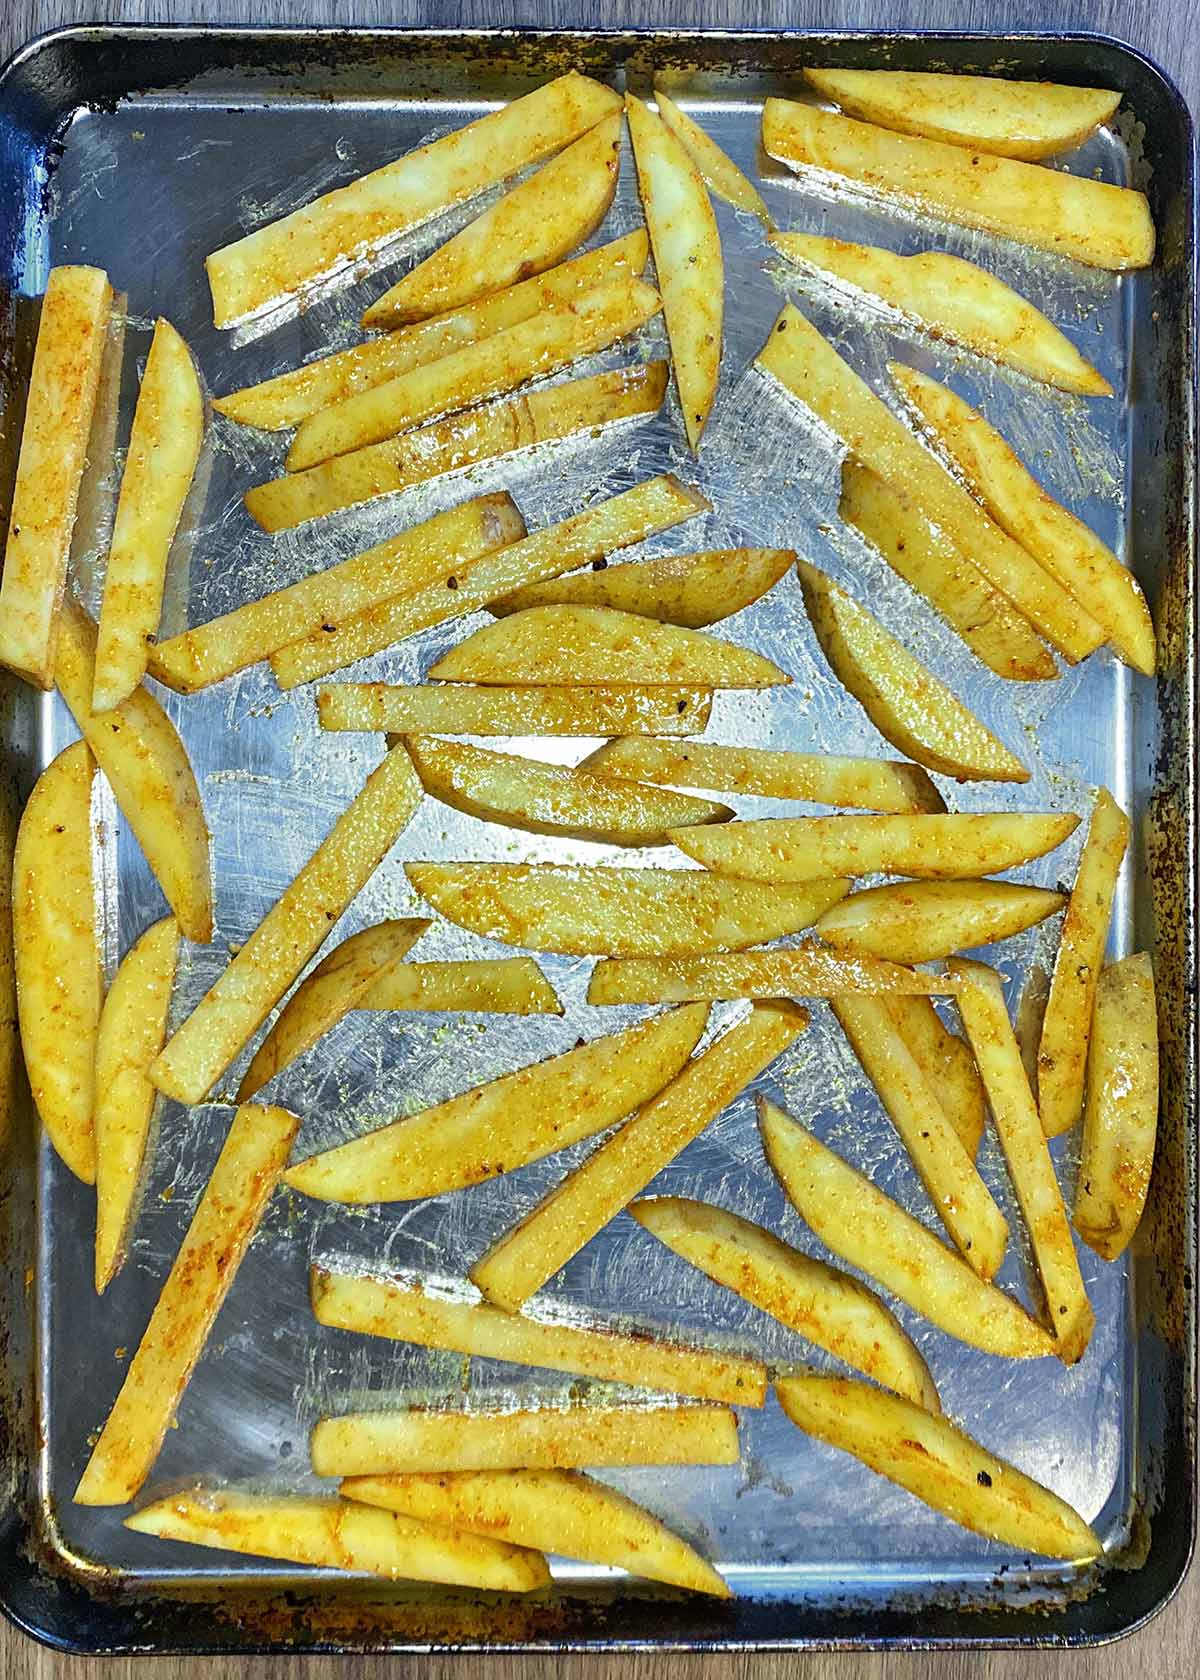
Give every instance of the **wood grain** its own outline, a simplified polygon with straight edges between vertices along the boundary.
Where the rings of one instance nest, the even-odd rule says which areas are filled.
[[[1006,30],[1095,31],[1123,38],[1159,62],[1177,81],[1194,111],[1200,94],[1200,0],[907,0],[843,0],[837,5],[812,0],[642,0],[528,0],[523,4],[500,4],[493,0],[410,0],[401,7],[384,0],[238,0],[181,7],[162,0],[0,0],[0,59],[38,32],[72,23],[135,22],[373,25],[602,25],[611,28],[659,25],[821,28],[937,28],[1002,32]],[[530,1659],[499,1657],[74,1660],[43,1650],[7,1626],[0,1625],[0,1680],[201,1680],[355,1680],[393,1680],[416,1673],[426,1680],[625,1680],[795,1680],[841,1680],[862,1673],[874,1680],[1043,1680],[1069,1669],[1073,1680],[1124,1680],[1143,1673],[1160,1680],[1193,1680],[1200,1648],[1200,1570],[1194,1569],[1180,1594],[1148,1628],[1111,1648],[1080,1653],[1005,1653],[796,1657],[787,1655],[560,1657]]]

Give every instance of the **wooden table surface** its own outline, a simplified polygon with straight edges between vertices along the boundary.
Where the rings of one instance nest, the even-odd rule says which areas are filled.
[[[0,59],[37,32],[67,24],[97,21],[203,23],[411,25],[602,24],[609,28],[659,24],[816,28],[913,27],[989,30],[1103,31],[1130,42],[1158,61],[1181,86],[1193,112],[1200,108],[1200,0],[843,0],[836,6],[817,0],[708,0],[528,0],[524,5],[480,0],[395,4],[382,0],[234,0],[181,7],[164,0],[0,0]],[[1108,1649],[1075,1654],[1007,1653],[854,1656],[830,1655],[639,1656],[522,1658],[506,1657],[204,1659],[74,1659],[44,1651],[0,1621],[0,1680],[200,1680],[327,1680],[352,1674],[355,1680],[391,1680],[418,1669],[423,1680],[544,1680],[656,1680],[670,1673],[671,1680],[781,1680],[785,1674],[811,1680],[862,1675],[873,1680],[1005,1680],[1018,1675],[1039,1680],[1069,1669],[1075,1680],[1125,1680],[1138,1674],[1162,1680],[1196,1676],[1200,1662],[1200,1568],[1195,1568],[1177,1598],[1143,1632]]]

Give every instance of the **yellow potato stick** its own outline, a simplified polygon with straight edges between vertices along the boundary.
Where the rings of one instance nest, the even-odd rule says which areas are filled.
[[[1065,900],[1058,892],[1006,882],[970,879],[905,881],[855,893],[824,914],[816,928],[821,938],[839,950],[867,952],[901,963],[922,962],[948,956],[967,948],[998,942],[1041,922],[1061,908]]]
[[[986,1098],[970,1046],[946,1028],[929,998],[891,994],[888,1001],[892,1020],[971,1159],[975,1159],[985,1126]]]
[[[507,959],[458,960],[437,962],[398,963],[377,973],[366,990],[360,994],[355,1007],[362,1010],[475,1011],[521,1015],[563,1013],[563,1005],[533,959],[520,957]]]
[[[573,574],[526,587],[489,605],[494,616],[505,616],[531,607],[563,604],[609,607],[700,630],[751,605],[777,583],[797,557],[786,549],[731,549],[668,556]]]
[[[711,714],[711,690],[651,686],[563,685],[559,687],[440,685],[399,686],[380,683],[341,683],[317,690],[318,721],[325,730],[394,732],[405,735],[432,733],[441,735],[508,736],[688,735],[702,732]],[[634,779],[657,780],[648,774]]]
[[[684,148],[710,191],[737,209],[744,210],[756,216],[769,232],[772,224],[769,212],[760,194],[743,172],[703,129],[661,90],[655,89],[655,102],[662,121]]]
[[[1084,1129],[1073,1222],[1083,1241],[1105,1260],[1115,1260],[1125,1250],[1137,1229],[1146,1202],[1154,1160],[1159,1098],[1158,1029],[1153,969],[1149,955],[1137,954],[1106,968],[1098,981],[1089,1057]]]
[[[632,958],[598,962],[593,970],[587,998],[590,1004],[644,1003],[704,999],[769,998],[789,995],[799,997],[832,997],[850,992],[917,995],[951,993],[955,985],[940,976],[913,970],[880,959],[834,953],[816,943],[807,942],[791,949],[688,957]],[[814,887],[842,885],[831,883],[813,883]]]

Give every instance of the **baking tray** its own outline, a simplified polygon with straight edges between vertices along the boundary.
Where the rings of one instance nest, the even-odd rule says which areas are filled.
[[[1111,1639],[1153,1614],[1182,1579],[1192,1542],[1195,1458],[1195,1054],[1192,135],[1181,98],[1152,63],[1109,39],[924,35],[448,33],[93,28],[42,37],[0,76],[0,246],[4,302],[5,447],[10,477],[38,295],[51,262],[102,263],[129,295],[128,352],[116,420],[121,443],[153,314],[166,312],[191,341],[214,390],[253,380],[352,337],[361,303],[384,288],[378,276],[264,332],[215,333],[200,259],[241,232],[571,66],[645,93],[656,71],[764,187],[778,222],[916,250],[928,242],[980,258],[1066,323],[1117,388],[1112,402],[1082,404],[940,349],[780,273],[754,226],[718,205],[731,297],[721,396],[698,463],[682,450],[677,415],[505,463],[271,539],[253,531],[239,494],[277,465],[277,444],[218,423],[172,568],[166,629],[206,618],[493,483],[511,489],[532,525],[668,467],[710,492],[715,512],[657,542],[652,552],[749,542],[792,545],[851,584],[1034,765],[1027,789],[945,787],[953,806],[1086,809],[1089,785],[1103,780],[1133,812],[1135,838],[1114,918],[1113,951],[1154,950],[1164,1031],[1162,1139],[1149,1212],[1131,1257],[1113,1268],[1082,1256],[1100,1325],[1087,1359],[1073,1371],[1002,1364],[951,1342],[900,1309],[935,1371],[949,1413],[1081,1507],[1108,1543],[1110,1566],[1085,1577],[980,1541],[790,1427],[774,1405],[745,1418],[740,1467],[612,1474],[703,1545],[738,1591],[719,1605],[563,1564],[553,1594],[525,1603],[345,1578],[148,1541],[69,1497],[225,1131],[229,1108],[168,1109],[131,1261],[98,1306],[90,1282],[91,1197],[36,1141],[6,1001],[0,1050],[10,1080],[3,1199],[3,1598],[8,1615],[46,1641],[80,1650],[1075,1644]],[[1151,685],[1101,654],[1053,685],[1001,685],[832,517],[835,455],[793,404],[747,369],[787,291],[876,383],[889,352],[940,373],[989,409],[1060,494],[1132,560],[1161,627],[1162,675]],[[1122,88],[1119,128],[1092,139],[1072,167],[1147,188],[1161,239],[1154,269],[1118,279],[796,183],[757,152],[758,105],[766,92],[802,93],[801,66],[813,63],[984,70]],[[154,1496],[199,1475],[304,1486],[305,1434],[317,1412],[407,1393],[485,1395],[538,1384],[528,1373],[317,1329],[305,1301],[309,1255],[457,1273],[562,1170],[558,1160],[432,1203],[345,1211],[278,1196],[235,1285],[145,1493]],[[357,788],[381,749],[370,737],[321,736],[309,690],[282,697],[261,668],[194,699],[165,698],[195,761],[215,840],[219,935],[183,965],[177,1009],[189,1008]],[[357,1016],[277,1082],[275,1096],[303,1115],[302,1153],[623,1021],[582,1007],[586,964],[550,958],[545,965],[570,1006],[564,1020]],[[760,1345],[779,1366],[811,1360],[800,1340],[704,1283],[622,1217],[550,1286],[559,1302]],[[796,679],[787,692],[719,699],[709,738],[888,754],[817,654],[793,584],[787,581],[727,629],[780,661]],[[820,1005],[811,1031],[762,1083],[920,1214],[929,1212],[873,1097]],[[499,831],[428,802],[332,937],[411,908],[402,857],[595,858],[606,850]],[[813,1246],[761,1163],[745,1097],[661,1176],[660,1187],[703,1193]],[[2,701],[6,834],[37,772],[75,731],[60,703],[13,684]],[[104,849],[112,959],[163,907],[139,854],[110,809]],[[92,598],[113,466],[98,443],[75,569]],[[370,667],[412,681],[467,625],[426,634]],[[1003,948],[1014,992],[1053,943],[1044,930]],[[396,249],[386,279],[438,240],[475,205]],[[485,943],[441,925],[420,954],[483,953]],[[1024,874],[1047,885],[1072,874],[1079,838]],[[603,238],[635,224],[629,157]],[[984,1172],[1008,1204],[995,1150],[988,1144]],[[1020,1288],[1024,1256],[1013,1251],[1003,1279]],[[641,334],[634,355],[660,351],[658,328]]]

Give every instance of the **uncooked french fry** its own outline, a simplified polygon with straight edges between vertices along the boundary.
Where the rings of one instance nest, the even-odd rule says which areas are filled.
[[[951,993],[955,986],[938,976],[898,966],[879,958],[835,953],[813,941],[788,950],[742,951],[727,955],[629,958],[597,962],[593,970],[587,1000],[594,1005],[751,998],[802,997],[831,997],[850,992],[921,995]],[[812,883],[815,887],[835,885],[831,883]]]
[[[563,1013],[563,1008],[554,990],[531,958],[460,960],[433,962],[399,963],[378,973],[356,1003],[356,1009],[377,1011],[473,1011],[519,1015]]]
[[[288,1186],[318,1199],[358,1204],[417,1199],[472,1185],[536,1160],[615,1124],[668,1083],[684,1064],[705,1028],[706,1007],[678,1010],[508,1074],[296,1164],[285,1176]]]
[[[987,1115],[985,1093],[969,1045],[946,1028],[929,998],[891,994],[888,1000],[893,1021],[972,1161],[976,1158]]]
[[[602,1319],[581,1323],[577,1313],[568,1322],[546,1315],[510,1314],[482,1301],[470,1286],[432,1286],[414,1279],[373,1277],[332,1272],[315,1265],[311,1275],[312,1308],[319,1324],[482,1357],[610,1380],[691,1397],[753,1407],[764,1404],[767,1372],[759,1360],[732,1352],[613,1328]]]
[[[1153,971],[1150,956],[1138,953],[1106,968],[1098,980],[1092,1028],[1082,1146],[1073,1222],[1083,1241],[1105,1260],[1116,1260],[1128,1245],[1140,1221],[1149,1188],[1155,1152],[1159,1094],[1158,1029]]]
[[[1102,967],[1116,885],[1130,834],[1130,820],[1105,788],[1099,788],[1064,921],[1041,1032],[1037,1061],[1039,1110],[1046,1135],[1051,1138],[1071,1128],[1079,1118],[1083,1103],[1085,1069],[1097,981]]]
[[[421,787],[402,747],[389,752],[310,858],[152,1064],[148,1076],[159,1090],[181,1102],[200,1103],[291,984],[410,820],[421,799]]]
[[[60,607],[63,597],[76,507],[94,410],[113,298],[107,275],[96,267],[68,266],[51,269],[42,304],[10,510],[0,593],[0,663],[43,690],[53,688]]]
[[[945,957],[968,948],[995,943],[1037,924],[1063,907],[1064,897],[1058,892],[1006,882],[982,880],[930,880],[899,882],[853,894],[827,912],[816,927],[820,937],[837,949],[871,953],[901,963],[917,963]]]
[[[748,1017],[734,1025],[685,1066],[675,1079],[557,1185],[517,1226],[499,1239],[471,1269],[469,1276],[487,1300],[516,1313],[532,1295],[651,1182],[739,1093],[801,1034],[808,1025],[808,1014],[791,1003],[775,1001],[755,1005]]]
[[[737,209],[748,211],[759,219],[768,232],[772,226],[770,214],[760,194],[743,172],[702,128],[662,91],[656,87],[655,100],[659,115],[666,126],[681,143],[710,191]]]
[[[711,711],[711,691],[654,685],[649,687],[592,685],[554,687],[438,685],[341,684],[317,690],[318,721],[323,729],[419,734],[490,736],[633,735],[686,735],[703,732]],[[634,779],[657,780],[649,776]]]
[[[149,1473],[218,1312],[256,1230],[299,1127],[296,1118],[282,1109],[247,1105],[238,1110],[141,1341],[74,1494],[76,1504],[121,1505],[133,1498]]]
[[[608,607],[699,630],[741,610],[764,595],[784,574],[797,557],[792,550],[745,548],[668,556],[575,574],[526,587],[489,605],[490,612],[499,617],[537,606],[569,604]]]

